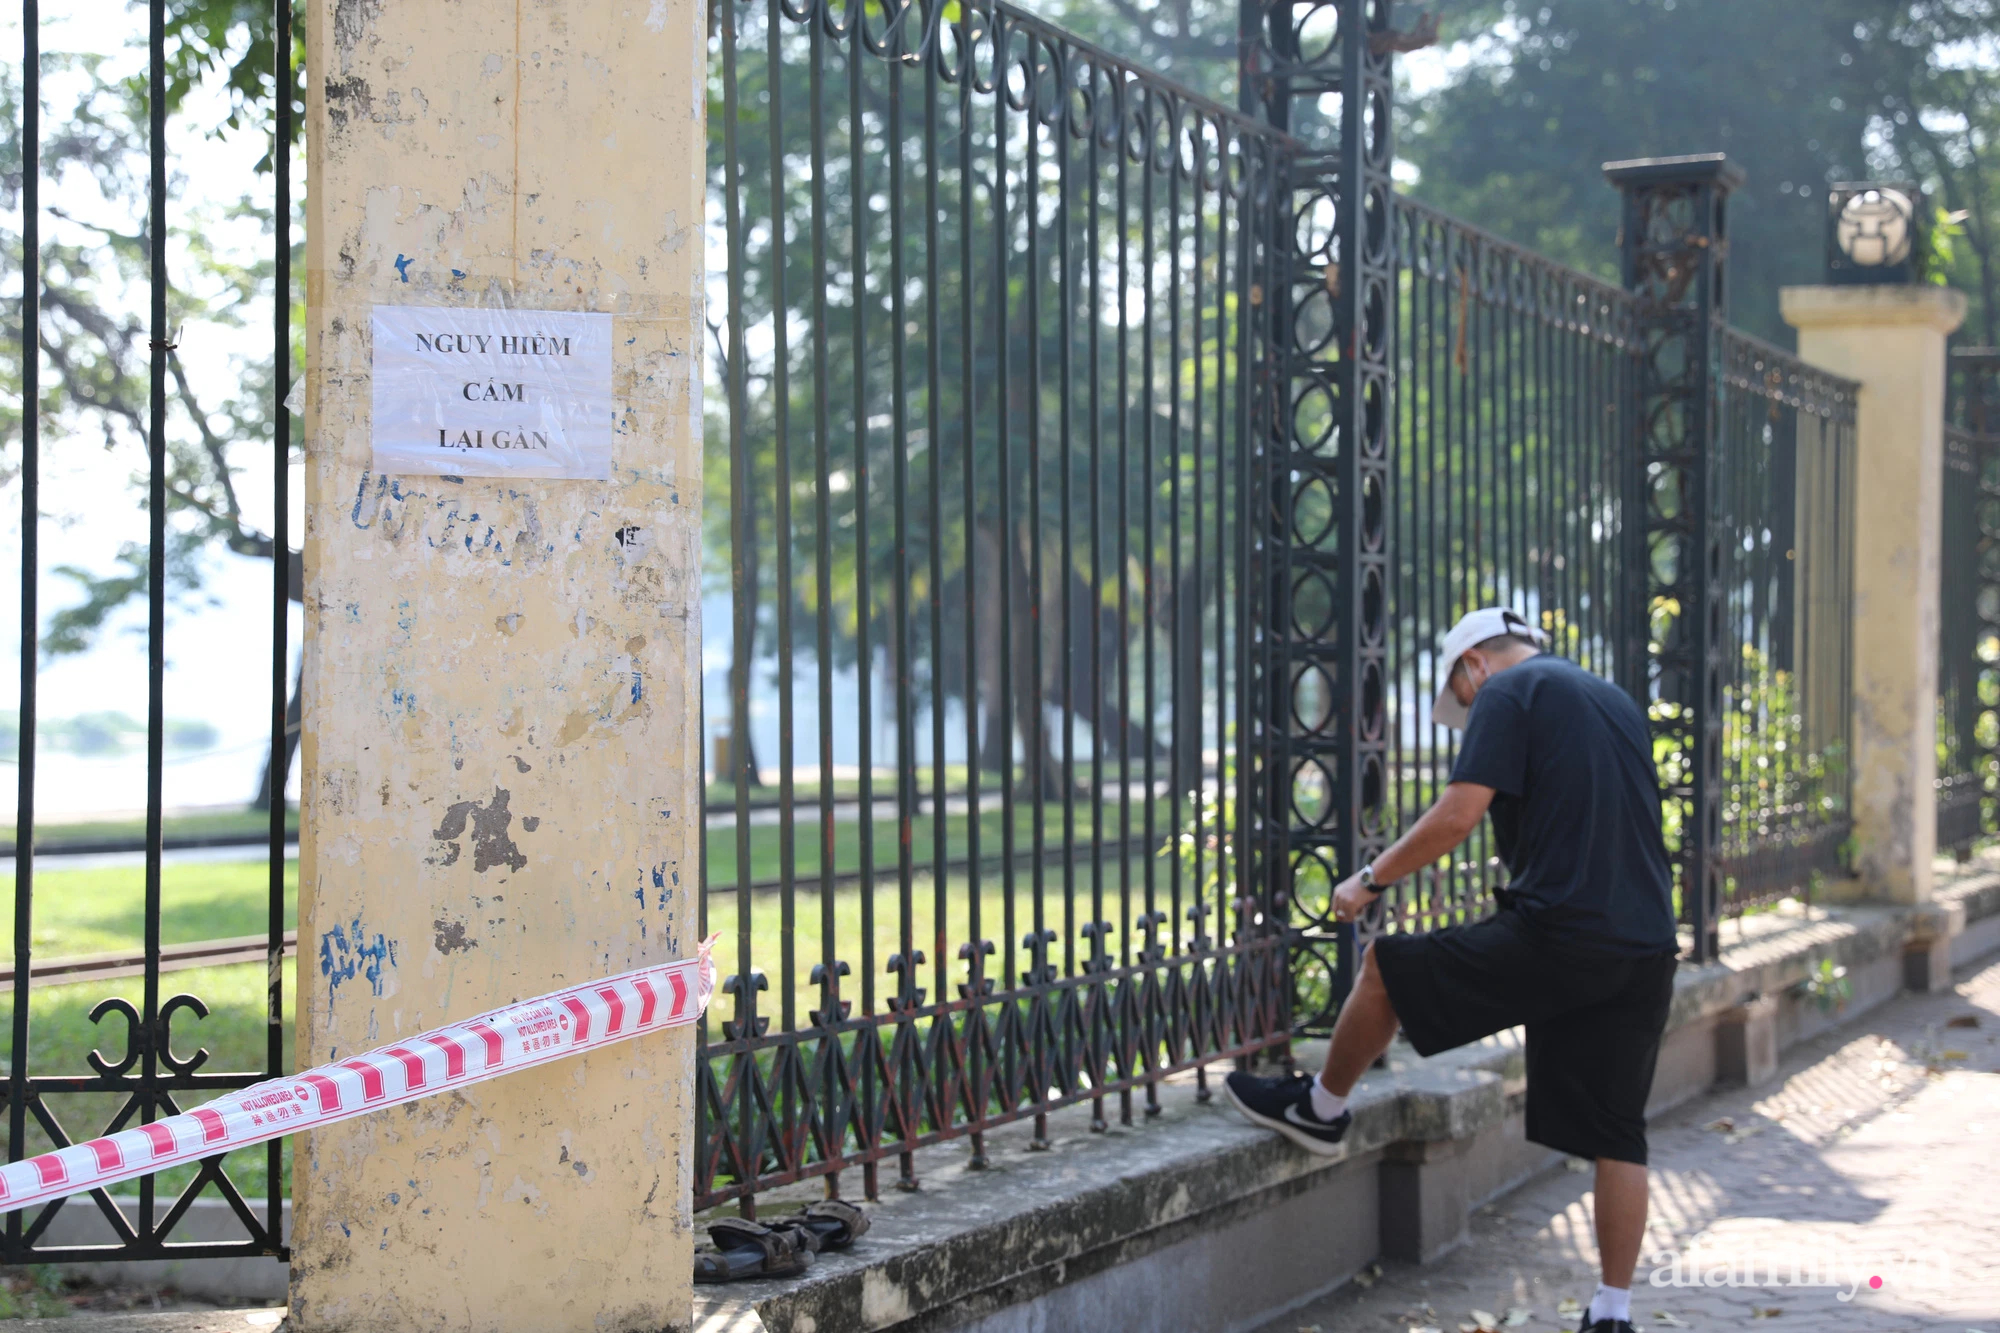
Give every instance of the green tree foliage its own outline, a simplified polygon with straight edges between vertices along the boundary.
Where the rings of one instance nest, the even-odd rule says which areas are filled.
[[[40,436],[45,451],[92,440],[109,449],[146,444],[149,431],[147,124],[150,107],[143,76],[122,76],[101,56],[44,52],[39,170],[43,184]],[[263,156],[241,181],[204,181],[198,191],[169,163],[169,327],[184,330],[268,327],[275,269],[267,239],[251,261],[213,241],[215,232],[249,221],[267,238],[275,233],[269,202],[274,91],[272,8],[256,0],[193,0],[170,7],[166,45],[168,116],[201,136],[250,136],[264,144]],[[270,354],[234,358],[221,400],[199,389],[180,350],[167,358],[167,586],[177,597],[198,594],[212,547],[267,560],[275,554],[271,537],[246,520],[235,481],[249,456],[270,446],[277,386]],[[126,543],[110,552],[112,570],[60,566],[82,598],[53,612],[41,638],[45,655],[87,650],[114,612],[146,592],[150,554],[142,543]],[[25,168],[21,128],[22,70],[0,69],[0,202],[19,212]],[[19,340],[0,342],[0,463],[11,476],[20,460],[22,366]],[[6,322],[18,328],[24,239],[11,221],[0,232],[0,287],[10,291]],[[186,125],[191,106],[215,106],[190,94],[219,78],[227,94],[212,124]],[[304,121],[295,50],[290,91],[298,125]],[[297,551],[288,553],[294,599],[301,585]],[[144,504],[145,473],[134,470],[134,498]]]
[[[903,667],[923,709],[935,698],[966,698],[969,657],[979,659],[987,763],[1004,762],[997,661],[1011,661],[1012,712],[1025,754],[1041,750],[1047,785],[1054,787],[1058,744],[1036,732],[1046,706],[1092,728],[1106,748],[1125,732],[1136,754],[1156,743],[1134,682],[1129,706],[1114,698],[1146,654],[1146,635],[1178,634],[1181,679],[1199,680],[1203,636],[1215,636],[1221,577],[1224,448],[1242,276],[1213,193],[1169,185],[1166,172],[1127,163],[1122,206],[1117,152],[1040,127],[1029,172],[1026,118],[1013,110],[996,129],[994,98],[935,79],[920,60],[889,59],[809,34],[752,6],[719,21],[709,57],[709,368],[705,461],[706,566],[711,588],[728,581],[752,631],[733,635],[732,688],[762,694],[788,660],[778,641],[779,615],[789,616],[794,654],[813,654],[820,611],[829,618],[828,665]],[[710,716],[731,716],[728,774],[757,770],[734,700],[709,698]],[[997,614],[1004,580],[1015,618],[1004,636]],[[818,584],[821,524],[828,544],[825,597]],[[794,691],[809,700],[817,680],[801,669]],[[1159,675],[1167,674],[1169,645],[1153,643]],[[1184,766],[1194,763],[1192,727],[1183,727]],[[978,615],[967,627],[968,566]],[[1143,439],[1156,437],[1156,459],[1146,472]],[[812,262],[816,234],[826,256],[823,274]],[[811,67],[822,61],[816,114]],[[823,446],[828,484],[814,479]]]
[[[1726,151],[1749,175],[1731,205],[1733,322],[1770,339],[1790,341],[1777,310],[1777,288],[1821,276],[1826,184],[1842,179],[1915,178],[1948,210],[1965,210],[1964,238],[1948,260],[1952,280],[1974,294],[1977,308],[1967,328],[1995,342],[1993,226],[2000,212],[1995,180],[2000,170],[2000,69],[1992,36],[2000,17],[1995,0],[1826,0],[1803,6],[1779,0],[1477,0],[1444,9],[1444,39],[1468,57],[1445,86],[1405,103],[1398,150],[1418,171],[1417,196],[1575,266],[1615,278],[1619,200],[1598,169],[1606,160],[1707,151]]]

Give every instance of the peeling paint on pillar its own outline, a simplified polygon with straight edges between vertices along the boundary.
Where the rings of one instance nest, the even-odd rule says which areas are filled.
[[[703,262],[699,236],[705,166],[703,7],[689,0],[463,0],[451,6],[315,0],[309,22],[306,455],[306,723],[302,744],[299,1062],[311,1064],[561,985],[692,949],[688,865],[695,864]],[[545,1070],[464,1089],[297,1140],[292,1325],[299,1330],[661,1329],[690,1325],[692,1033],[679,1029]],[[383,303],[611,312],[618,415],[610,482],[383,476],[370,472],[370,305]]]
[[[1965,317],[1964,294],[1938,286],[1798,286],[1781,291],[1782,316],[1798,330],[1800,358],[1860,383],[1856,428],[1854,581],[1853,790],[1856,870],[1869,896],[1900,903],[1926,902],[1932,895],[1936,828],[1935,782],[1946,339]]]

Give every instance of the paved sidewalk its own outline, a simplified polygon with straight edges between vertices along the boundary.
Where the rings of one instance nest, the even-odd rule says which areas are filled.
[[[1634,1286],[1634,1323],[1641,1332],[1672,1329],[1888,1333],[1903,1330],[2000,1333],[2000,961],[1961,971],[1953,994],[1904,996],[1788,1054],[1777,1079],[1760,1089],[1711,1094],[1660,1119],[1651,1130],[1653,1220]],[[1597,1281],[1589,1173],[1559,1169],[1530,1182],[1475,1215],[1467,1245],[1429,1267],[1393,1264],[1265,1327],[1265,1333],[1403,1333],[1476,1327],[1473,1311],[1485,1312],[1507,1333],[1576,1328],[1570,1301],[1587,1300]]]

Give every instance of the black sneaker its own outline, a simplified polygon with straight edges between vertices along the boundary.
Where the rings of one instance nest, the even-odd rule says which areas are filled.
[[[1587,1305],[1579,1325],[1578,1333],[1636,1333],[1635,1326],[1631,1321],[1608,1318],[1592,1321]]]
[[[1228,1074],[1223,1087],[1230,1102],[1251,1122],[1279,1132],[1310,1152],[1326,1156],[1341,1155],[1345,1150],[1342,1140],[1353,1120],[1351,1110],[1328,1122],[1314,1113],[1310,1091],[1314,1078],[1296,1069],[1284,1077],[1260,1077],[1241,1071]]]

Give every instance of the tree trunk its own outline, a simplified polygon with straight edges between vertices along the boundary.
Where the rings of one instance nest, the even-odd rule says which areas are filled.
[[[297,750],[302,724],[302,688],[303,658],[301,654],[299,668],[295,671],[285,714],[285,729],[280,754],[268,750],[258,793],[251,805],[254,810],[269,811],[275,801],[281,799]]]
[[[1073,703],[1079,715],[1090,723],[1097,750],[1107,761],[1114,761],[1122,749],[1139,760],[1155,742],[1149,726],[1135,722],[1118,706],[1117,687],[1128,667],[1133,637],[1132,626],[1121,623],[1116,606],[1102,604],[1087,581],[1079,575],[1072,579],[1072,632],[1078,651],[1072,687]],[[1094,641],[1099,651],[1090,652]]]
[[[1199,791],[1201,779],[1200,701],[1202,697],[1202,600],[1197,597],[1192,573],[1185,570],[1173,586],[1166,609],[1171,641],[1170,651],[1177,668],[1173,689],[1171,716],[1172,790],[1178,795]]]
[[[1043,711],[1049,692],[1046,672],[1039,676],[1036,670],[1036,629],[1027,615],[1030,576],[1024,541],[1034,539],[1031,531],[1023,527],[1023,539],[1008,542],[1008,561],[1014,611],[1014,631],[1009,649],[1014,658],[1013,673],[1015,719],[1028,765],[1040,765],[1042,795],[1045,800],[1059,795],[1063,788],[1061,766],[1056,762]],[[1035,769],[1029,767],[1030,782]],[[1049,655],[1044,644],[1044,660]]]
[[[294,674],[285,713],[285,730],[279,754],[269,749],[258,792],[252,803],[253,810],[269,811],[274,800],[281,800],[297,750],[302,723],[302,690],[303,658],[303,653]],[[288,555],[288,593],[290,601],[303,605],[303,557],[301,551],[290,551]]]
[[[742,469],[741,483],[747,492],[742,496],[744,551],[735,554],[740,576],[732,593],[748,608],[742,617],[732,616],[728,752],[727,770],[716,776],[721,783],[733,787],[740,775],[751,787],[763,786],[751,736],[749,705],[760,597],[760,553],[751,469],[747,460]]]
[[[998,668],[1002,652],[1000,592],[1002,544],[994,523],[981,520],[975,529],[978,576],[974,582],[976,602],[978,664],[972,668],[978,682],[976,705],[981,711],[981,745],[978,761],[982,771],[1003,771],[1012,758],[1012,738],[1001,726],[1002,703]],[[969,689],[967,707],[976,706]]]

